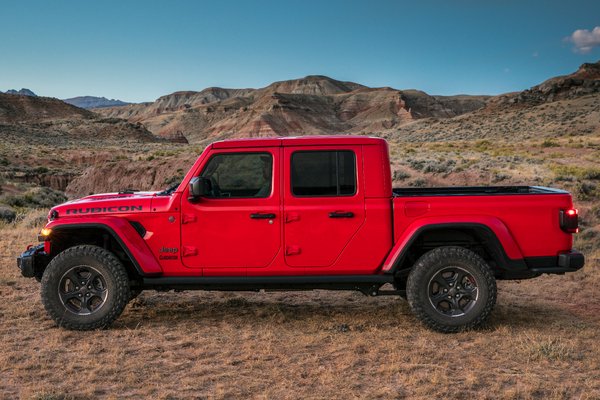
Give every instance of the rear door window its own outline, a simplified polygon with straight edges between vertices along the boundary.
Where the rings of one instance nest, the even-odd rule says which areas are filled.
[[[292,154],[291,161],[291,179],[292,193],[296,196],[318,197],[319,196],[353,196],[356,192],[356,158],[354,152],[345,150],[331,151],[327,150],[325,151],[299,151]]]

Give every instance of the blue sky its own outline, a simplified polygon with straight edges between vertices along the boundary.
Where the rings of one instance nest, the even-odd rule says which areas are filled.
[[[600,1],[465,1],[349,1],[217,1],[3,1],[0,6],[0,90],[29,88],[40,95],[63,98],[81,95],[93,95],[132,101],[148,101],[178,90],[199,90],[211,86],[234,87],[262,87],[274,81],[319,74],[372,86],[389,86],[399,89],[417,88],[432,94],[494,94],[525,89],[555,75],[570,73],[582,63],[600,60],[600,52],[593,28],[600,25]],[[578,49],[572,41],[564,40],[580,28],[587,42]]]

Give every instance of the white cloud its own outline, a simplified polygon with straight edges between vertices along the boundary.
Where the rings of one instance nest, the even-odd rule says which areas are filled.
[[[590,52],[595,47],[600,46],[600,26],[596,26],[593,30],[579,29],[573,32],[566,40],[574,44],[574,50],[579,53],[586,54]]]

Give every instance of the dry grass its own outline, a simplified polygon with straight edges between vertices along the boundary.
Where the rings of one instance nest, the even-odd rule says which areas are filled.
[[[192,292],[180,293],[144,293],[129,306],[111,329],[89,332],[73,332],[58,328],[46,315],[39,298],[39,283],[20,277],[15,265],[15,255],[34,239],[41,211],[16,223],[0,227],[2,252],[0,263],[0,398],[46,399],[135,398],[179,399],[183,398],[411,398],[600,399],[600,301],[598,295],[598,265],[588,264],[583,271],[567,276],[548,276],[524,282],[499,282],[499,304],[485,329],[453,335],[436,334],[422,327],[411,314],[406,302],[393,297],[369,298],[351,292],[231,293]]]
[[[174,293],[145,293],[132,303],[111,330],[78,333],[57,328],[47,316],[39,300],[39,283],[19,276],[14,257],[35,239],[39,223],[48,210],[30,213],[18,208],[18,223],[0,225],[0,328],[0,398],[34,399],[145,398],[411,398],[600,399],[600,216],[600,189],[582,192],[588,185],[600,186],[596,173],[600,148],[598,134],[552,138],[551,145],[544,145],[545,138],[465,141],[457,128],[456,139],[414,144],[410,136],[390,141],[396,186],[427,185],[545,184],[573,190],[583,222],[576,243],[588,260],[584,270],[565,276],[547,276],[524,282],[499,282],[499,300],[489,324],[481,330],[453,335],[436,334],[422,327],[401,298],[369,298],[350,292],[228,293],[196,292]],[[76,193],[121,189],[135,182],[142,190],[160,186],[179,168],[185,170],[202,147],[154,144],[119,149],[85,144],[56,147],[0,143],[0,155],[8,160],[2,167],[4,196],[24,194],[36,183],[28,180],[33,167],[47,165],[49,178],[61,172],[79,177],[69,183]],[[141,177],[127,171],[132,165],[142,166]]]

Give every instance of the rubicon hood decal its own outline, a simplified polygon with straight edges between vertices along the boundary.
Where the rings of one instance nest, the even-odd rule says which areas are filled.
[[[112,194],[100,194],[86,197],[68,202],[54,207],[53,210],[57,212],[59,216],[68,216],[73,217],[89,215],[134,213],[147,212],[151,212],[151,205],[155,196],[147,194],[143,195],[134,195],[112,196]]]
[[[66,208],[65,213],[67,215],[99,213],[129,212],[136,212],[143,211],[143,205],[123,205],[119,206],[97,207]]]

